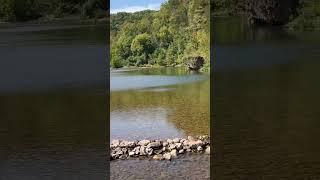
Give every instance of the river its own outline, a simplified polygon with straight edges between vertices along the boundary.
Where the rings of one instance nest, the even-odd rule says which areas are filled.
[[[110,77],[110,90],[111,94],[110,98],[110,126],[111,140],[116,139],[143,140],[141,139],[162,139],[180,137],[185,137],[189,135],[198,135],[209,134],[210,130],[210,79],[208,74],[204,73],[188,73],[185,68],[147,68],[143,69],[132,69],[112,70]],[[206,155],[185,155],[170,162],[166,161],[153,161],[142,159],[117,160],[111,162],[111,179],[184,179],[188,178],[195,179],[209,179],[210,175],[210,156]]]
[[[212,122],[214,133],[214,145],[216,155],[214,161],[215,172],[214,177],[218,179],[320,179],[320,144],[316,142],[316,138],[320,136],[320,112],[318,107],[320,100],[320,85],[318,81],[320,74],[320,32],[290,32],[278,27],[248,27],[246,19],[241,17],[231,18],[218,17],[213,19],[214,23],[212,31],[214,35],[215,68],[214,77],[214,111],[215,117]]]
[[[106,129],[105,125],[107,120],[105,96],[107,91],[105,83],[106,79],[106,63],[108,30],[106,24],[94,25],[74,23],[42,24],[24,24],[17,24],[1,25],[0,30],[0,118],[1,123],[0,130],[0,179],[66,179],[99,179],[106,176],[106,169],[107,163],[105,156]]]

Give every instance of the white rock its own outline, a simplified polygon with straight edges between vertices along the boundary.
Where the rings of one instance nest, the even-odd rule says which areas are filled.
[[[186,144],[192,149],[196,149],[198,146],[202,146],[203,144],[204,143],[200,140],[196,140],[198,141],[190,141]]]
[[[169,139],[167,139],[167,141],[169,144],[173,143],[173,140]]]
[[[138,142],[138,145],[143,146],[147,146],[150,142],[150,140],[142,140]]]
[[[140,149],[140,155],[143,156],[147,155],[145,151],[146,147],[145,146],[141,146]]]
[[[201,146],[198,146],[197,149],[197,151],[201,152],[203,149]]]
[[[163,160],[164,159],[163,155],[160,154],[158,155],[153,156],[153,159],[158,160]]]
[[[173,141],[175,143],[179,143],[180,141],[180,139],[178,138],[174,138]]]
[[[132,148],[135,147],[136,143],[133,141],[121,141],[119,146],[123,148],[128,147],[128,148]]]
[[[147,147],[152,148],[160,148],[161,147],[161,143],[158,141],[154,141],[156,142],[152,142],[147,145]]]
[[[176,145],[174,144],[170,144],[168,148],[169,148],[169,150],[175,149],[176,147]]]
[[[168,145],[170,143],[166,142],[163,142],[162,144],[164,147]]]
[[[179,150],[179,154],[183,154],[184,153],[184,149],[180,149],[182,150]]]
[[[129,156],[134,156],[135,154],[134,150],[133,152],[132,150],[130,153],[129,151]]]
[[[167,160],[171,160],[171,153],[166,153],[162,156]]]
[[[170,152],[172,158],[176,158],[177,156],[177,151],[178,150],[174,149]]]
[[[205,154],[210,154],[210,146],[207,146],[206,151],[205,149]]]
[[[153,153],[153,149],[148,147],[145,149],[145,151],[150,157]]]
[[[186,138],[190,141],[195,141],[195,138],[191,136],[189,136]]]
[[[175,146],[177,150],[179,150],[183,149],[182,143],[176,143]]]
[[[111,148],[115,148],[119,146],[120,145],[120,141],[118,140],[113,140],[111,143]]]
[[[138,146],[134,148],[133,151],[137,156],[140,152],[140,146]]]

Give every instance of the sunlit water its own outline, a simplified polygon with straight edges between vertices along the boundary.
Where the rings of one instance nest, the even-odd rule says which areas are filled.
[[[278,27],[248,27],[245,18],[215,18],[213,31],[215,35],[214,47],[215,51],[215,80],[214,109],[215,117],[212,124],[214,128],[214,145],[216,152],[214,163],[215,170],[214,177],[218,179],[320,179],[320,145],[316,140],[320,135],[320,112],[318,107],[320,98],[320,84],[318,83],[320,75],[320,32],[288,32]]]
[[[209,76],[205,73],[189,73],[183,68],[162,68],[154,69],[132,69],[111,71],[110,83],[111,85],[111,105],[110,109],[111,117],[111,139],[130,139],[134,140],[149,139],[162,139],[180,137],[184,137],[188,135],[196,135],[209,134],[210,125],[209,84]],[[179,158],[171,162],[160,162],[145,160],[139,160],[111,161],[111,178],[134,179],[179,179],[192,178],[209,179],[209,156],[205,155],[199,156],[187,156]],[[158,176],[153,176],[158,173]]]

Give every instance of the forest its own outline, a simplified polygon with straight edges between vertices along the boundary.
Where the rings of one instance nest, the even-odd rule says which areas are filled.
[[[110,24],[111,42],[111,67],[116,68],[127,66],[176,66],[184,64],[190,57],[197,56],[202,56],[205,60],[205,68],[209,68],[210,64],[209,52],[210,44],[210,11],[209,0],[169,0],[162,4],[159,11],[148,10],[132,13],[126,13],[122,12],[115,14],[111,14]]]
[[[41,18],[48,18],[46,19],[55,18],[60,18],[65,16],[74,15],[79,15],[84,18],[96,18],[103,17],[107,15],[106,11],[109,9],[108,1],[104,0],[0,0],[0,21],[5,21],[16,22],[34,20]]]
[[[276,0],[272,1],[263,1],[266,3],[281,2],[284,4],[289,4],[289,1],[293,2],[297,2],[297,6],[293,10],[284,25],[289,29],[294,30],[320,30],[320,1],[318,0]],[[247,14],[251,12],[247,8],[248,2],[256,0],[214,0],[212,6],[212,11],[215,16],[232,16],[242,14]]]

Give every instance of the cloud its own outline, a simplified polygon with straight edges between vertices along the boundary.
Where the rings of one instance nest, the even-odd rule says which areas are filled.
[[[148,10],[146,9],[153,10],[159,10],[161,5],[161,3],[156,3],[158,4],[149,4],[146,6],[131,6],[122,8],[114,9],[111,8],[110,14],[115,14],[119,12],[127,12],[131,13],[139,11]]]

